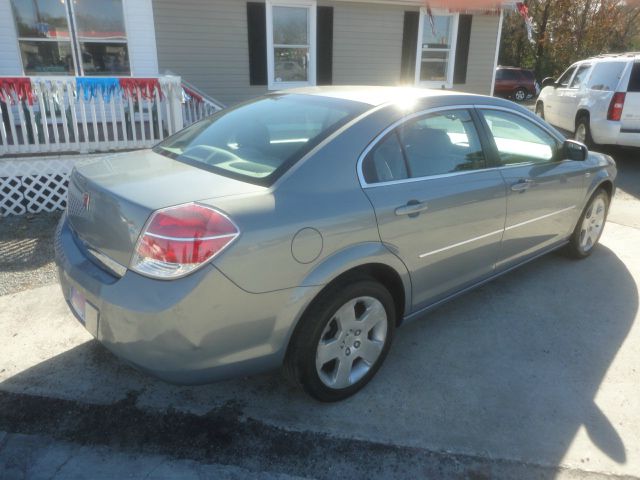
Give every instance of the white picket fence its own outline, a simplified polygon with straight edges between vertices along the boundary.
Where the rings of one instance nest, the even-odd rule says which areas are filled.
[[[221,109],[221,105],[197,92],[192,96],[184,93],[197,91],[192,87],[184,87],[179,76],[165,76],[157,78],[162,91],[155,90],[152,98],[144,98],[138,90],[136,99],[115,94],[106,99],[104,95],[93,95],[86,99],[83,90],[77,91],[75,77],[31,77],[34,99],[33,106],[26,101],[0,101],[2,116],[0,123],[0,157],[4,155],[71,152],[84,153],[148,148],[172,133]]]
[[[68,176],[75,160],[92,153],[147,148],[184,127],[220,110],[225,107],[182,80],[177,76],[167,75],[158,78],[162,93],[156,90],[151,98],[145,98],[138,92],[136,100],[118,93],[109,97],[99,94],[86,99],[82,91],[77,92],[75,78],[45,77],[31,77],[33,104],[16,98],[0,100],[0,217],[57,210],[65,207]]]

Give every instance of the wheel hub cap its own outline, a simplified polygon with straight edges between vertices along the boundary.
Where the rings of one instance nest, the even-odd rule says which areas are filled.
[[[381,354],[384,346],[387,333],[387,317],[385,309],[380,301],[372,297],[359,297],[351,300],[338,309],[326,326],[320,338],[316,352],[316,369],[320,379],[326,386],[337,389],[345,388],[354,384],[364,377],[369,370],[375,365]]]
[[[597,241],[604,227],[606,211],[606,206],[605,201],[599,197],[592,202],[585,215],[581,226],[580,237],[580,248],[585,252],[591,250]]]

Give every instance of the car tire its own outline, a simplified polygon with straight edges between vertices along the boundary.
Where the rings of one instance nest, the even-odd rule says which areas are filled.
[[[518,87],[514,92],[513,97],[515,101],[519,103],[523,102],[527,99],[528,93],[528,92],[525,88],[521,87]]]
[[[356,277],[329,288],[312,303],[304,314],[292,338],[284,363],[285,375],[311,396],[322,402],[333,402],[342,400],[356,393],[368,383],[383,363],[392,342],[396,321],[396,311],[393,297],[383,285],[367,277]]]
[[[580,217],[572,235],[566,251],[571,257],[578,259],[582,259],[589,256],[598,242],[602,234],[607,218],[610,201],[609,194],[603,188],[599,188],[591,197]]]
[[[589,148],[595,147],[595,142],[594,142],[591,134],[589,116],[582,114],[576,121],[576,125],[574,133],[574,139],[584,144]]]
[[[544,110],[544,106],[543,102],[538,102],[536,105],[535,112],[537,116],[544,120],[545,119]]]

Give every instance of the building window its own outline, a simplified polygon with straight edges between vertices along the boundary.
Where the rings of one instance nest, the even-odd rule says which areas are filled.
[[[451,88],[453,84],[453,78],[459,15],[454,13],[438,12],[434,11],[430,16],[426,9],[422,9],[420,19],[416,60],[416,84],[437,88]]]
[[[315,57],[316,53],[316,2],[304,1],[283,0],[281,1],[268,1],[266,13],[267,31],[267,55],[268,85],[269,89],[281,89],[302,86],[315,85],[316,81]]]
[[[11,0],[14,17],[18,34],[18,41],[25,75],[85,75],[89,76],[110,75],[130,75],[130,70],[122,0]]]

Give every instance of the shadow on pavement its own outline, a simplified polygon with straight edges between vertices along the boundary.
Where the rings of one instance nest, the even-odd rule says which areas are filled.
[[[438,451],[466,453],[554,467],[561,464],[578,430],[584,425],[594,445],[612,461],[620,465],[628,461],[627,447],[614,425],[594,401],[606,373],[635,320],[638,309],[638,292],[633,278],[623,263],[611,250],[601,245],[588,260],[577,262],[552,253],[469,294],[400,329],[386,363],[374,381],[360,394],[340,404],[320,405],[290,387],[276,373],[197,387],[172,386],[133,371],[94,342],[88,342],[3,381],[2,391],[38,392],[45,385],[62,397],[73,398],[125,398],[135,391],[136,403],[160,411],[187,411],[205,414],[231,402],[247,417],[299,431],[313,431]],[[112,420],[134,425],[145,418],[130,416]],[[118,444],[118,438],[104,438],[105,443]],[[125,428],[123,435],[135,435],[135,429]],[[154,442],[153,438],[142,438],[140,442]],[[189,438],[175,437],[176,444]]]

